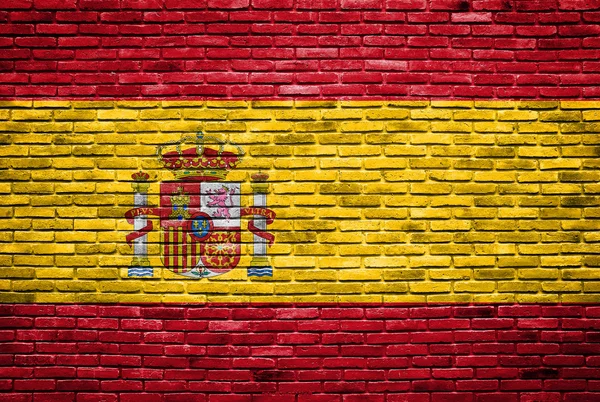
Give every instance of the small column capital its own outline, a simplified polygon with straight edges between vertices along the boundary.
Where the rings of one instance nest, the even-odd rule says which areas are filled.
[[[135,181],[131,183],[132,188],[135,192],[139,192],[144,193],[148,191],[150,184],[151,183],[148,183],[149,178],[149,174],[141,171],[134,173],[131,177]]]
[[[269,175],[261,171],[258,172],[251,175],[252,182],[251,185],[255,193],[269,193],[269,183],[267,182]]]

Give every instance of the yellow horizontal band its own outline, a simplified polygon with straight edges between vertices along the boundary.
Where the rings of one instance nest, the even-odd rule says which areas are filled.
[[[600,302],[600,101],[53,101],[15,101],[0,104],[0,302],[502,302],[539,303]],[[153,228],[146,237],[147,266],[125,239],[135,228],[124,215],[135,206],[134,191],[146,191],[148,207],[165,207],[163,184],[179,177],[160,164],[157,147],[200,132],[214,142],[224,142],[226,151],[237,152],[233,142],[243,151],[242,162],[228,173],[224,182],[239,183],[239,208],[255,206],[255,195],[265,194],[267,207],[278,215],[266,230],[276,237],[266,256],[255,255],[254,238],[247,225],[252,216],[241,217],[240,261],[229,273],[209,278],[189,278],[164,267],[165,239],[159,218],[151,217]],[[248,269],[266,262],[272,266],[273,276],[248,276]],[[153,267],[152,278],[131,277],[130,266]],[[252,174],[261,171],[268,174],[267,187],[253,183]],[[138,188],[131,175],[140,171],[148,173],[148,182]]]

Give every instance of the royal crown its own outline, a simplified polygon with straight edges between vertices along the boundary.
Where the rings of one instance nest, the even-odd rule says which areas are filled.
[[[261,171],[260,171],[251,175],[252,180],[256,182],[265,182],[268,180],[269,176],[268,174]]]
[[[224,150],[225,144],[214,137],[205,137],[202,133],[198,133],[195,137],[187,136],[178,141],[165,144],[159,146],[157,152],[158,159],[162,163],[164,167],[172,171],[177,179],[186,180],[211,181],[219,181],[225,179],[229,171],[235,168],[239,164],[244,153],[240,147],[232,143],[231,146],[236,148],[237,152],[233,152],[228,150]],[[189,143],[195,144],[195,147],[182,150],[182,146]],[[210,144],[216,144],[218,149],[207,146],[207,141],[211,141]]]
[[[143,182],[148,181],[150,177],[149,174],[141,171],[134,173],[131,176],[134,181],[139,182]]]

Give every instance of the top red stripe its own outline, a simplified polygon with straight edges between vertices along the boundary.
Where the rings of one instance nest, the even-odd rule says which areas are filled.
[[[449,98],[524,99],[600,98],[600,0],[8,0],[0,6],[0,98],[318,98]]]

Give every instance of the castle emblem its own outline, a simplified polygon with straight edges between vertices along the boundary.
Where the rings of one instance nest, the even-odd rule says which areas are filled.
[[[192,278],[214,277],[230,271],[239,264],[242,253],[242,217],[248,217],[247,229],[253,234],[253,257],[247,270],[249,276],[273,276],[267,253],[267,247],[274,242],[274,235],[266,231],[267,225],[273,222],[276,213],[266,207],[266,196],[269,190],[268,174],[259,172],[252,175],[253,207],[241,207],[241,182],[229,182],[225,180],[229,171],[236,168],[244,154],[241,148],[233,146],[237,151],[224,150],[225,145],[214,138],[199,134],[195,137],[185,137],[179,141],[159,146],[157,152],[159,162],[174,174],[175,180],[160,183],[160,207],[155,208],[148,206],[149,175],[141,171],[132,175],[135,207],[126,213],[127,222],[134,225],[134,231],[126,236],[127,243],[133,248],[134,257],[128,272],[130,277],[150,277],[154,274],[148,257],[147,236],[153,229],[153,223],[148,216],[160,217],[160,229],[161,261],[163,266],[175,273]],[[217,147],[212,148],[204,143],[208,140],[217,143]],[[181,150],[183,145],[194,142],[195,147]]]

